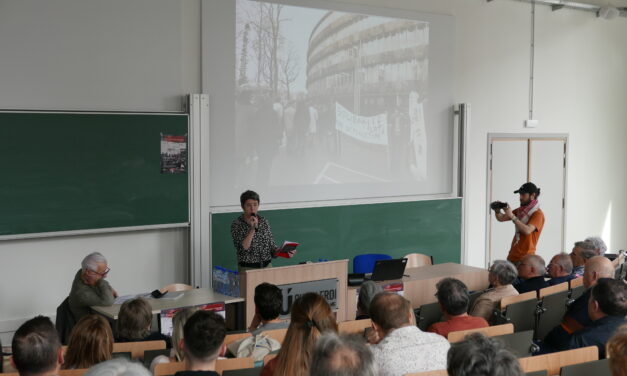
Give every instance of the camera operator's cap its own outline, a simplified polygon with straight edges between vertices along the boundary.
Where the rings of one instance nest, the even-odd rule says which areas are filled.
[[[517,190],[513,192],[516,193],[528,193],[530,194],[535,193],[539,193],[539,191],[538,187],[534,184],[530,182],[528,182],[524,184]]]

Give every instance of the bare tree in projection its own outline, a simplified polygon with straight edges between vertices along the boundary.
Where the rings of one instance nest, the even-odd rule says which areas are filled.
[[[292,46],[288,44],[285,49],[284,56],[279,60],[280,72],[280,81],[283,85],[286,93],[286,99],[289,101],[291,98],[291,91],[290,89],[291,85],[298,77],[300,67],[299,62],[299,58],[297,53]]]

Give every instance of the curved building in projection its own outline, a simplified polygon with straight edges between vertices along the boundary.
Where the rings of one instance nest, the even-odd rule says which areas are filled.
[[[322,107],[331,106],[337,102],[356,115],[369,116],[376,115],[395,107],[406,109],[410,92],[417,92],[422,101],[426,98],[427,93],[429,26],[428,22],[380,17],[330,11],[324,15],[311,32],[307,56],[307,85],[308,97],[312,103]]]

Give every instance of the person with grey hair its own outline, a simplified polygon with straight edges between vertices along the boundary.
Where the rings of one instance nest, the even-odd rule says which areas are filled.
[[[551,260],[546,269],[548,276],[551,278],[548,282],[549,286],[555,285],[570,281],[570,280],[576,278],[572,273],[573,266],[572,261],[569,255],[563,252],[554,256]]]
[[[110,271],[106,258],[100,252],[93,252],[85,257],[81,263],[81,269],[76,273],[68,299],[69,307],[76,321],[90,313],[90,306],[109,306],[114,303],[117,293],[105,279]]]
[[[372,352],[363,339],[357,335],[339,335],[333,332],[327,332],[319,338],[314,349],[309,374],[311,376],[377,376],[378,372],[374,362],[374,358]]]
[[[584,241],[589,242],[594,245],[595,249],[597,255],[604,256],[607,251],[607,246],[606,244],[601,237],[595,236],[589,236],[591,237],[587,237]]]
[[[583,279],[583,284],[586,289],[585,293],[583,294],[568,306],[567,311],[558,325],[549,332],[541,345],[541,353],[548,352],[552,349],[556,349],[565,347],[565,343],[569,341],[573,334],[592,324],[592,321],[588,311],[588,305],[591,293],[591,288],[596,285],[601,278],[614,278],[614,268],[610,260],[602,256],[596,256],[587,261]]]
[[[513,285],[520,294],[532,291],[536,291],[540,289],[548,286],[548,284],[544,278],[544,276],[546,269],[544,259],[538,255],[526,255],[518,265],[518,274],[522,282]]]
[[[92,366],[84,375],[87,376],[153,376],[141,363],[131,361],[124,358],[115,358]]]
[[[383,288],[373,281],[365,281],[360,287],[357,306],[357,320],[370,318],[369,314],[368,314],[371,301],[377,293],[383,292]]]
[[[582,277],[584,273],[585,269],[585,264],[587,260],[597,255],[596,246],[592,242],[588,241],[579,241],[575,243],[570,255],[573,265],[573,269],[572,274],[576,277]]]
[[[519,362],[515,355],[505,348],[504,344],[497,339],[488,337],[480,333],[473,333],[465,337],[467,338],[463,341],[452,344],[447,355],[447,372],[449,376],[520,376],[524,375]]]
[[[470,315],[485,318],[489,323],[492,318],[494,309],[499,305],[502,298],[519,294],[512,284],[518,275],[516,267],[511,262],[504,260],[496,260],[490,268],[488,277],[491,288],[487,289],[482,295],[478,297],[470,310]]]
[[[485,327],[489,326],[488,322],[482,317],[469,316],[467,313],[470,299],[468,290],[465,284],[460,280],[453,278],[444,278],[436,284],[437,291],[436,296],[445,320],[431,325],[428,329],[429,332],[433,332],[447,338],[449,333],[453,331],[465,330]]]

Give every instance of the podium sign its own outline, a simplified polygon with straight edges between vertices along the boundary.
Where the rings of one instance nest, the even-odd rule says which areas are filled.
[[[277,285],[282,291],[283,297],[283,303],[280,318],[284,319],[290,317],[291,307],[294,301],[306,293],[312,292],[320,294],[328,303],[333,311],[338,310],[338,279],[334,278],[328,279],[296,283]]]

